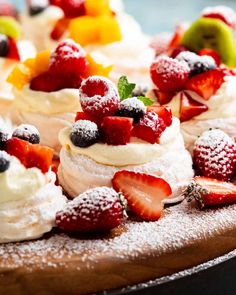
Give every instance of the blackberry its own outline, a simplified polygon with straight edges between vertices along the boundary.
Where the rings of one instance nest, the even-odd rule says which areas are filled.
[[[5,144],[10,137],[10,136],[9,132],[8,132],[2,128],[0,128],[0,149],[4,148]]]
[[[132,92],[132,96],[135,97],[142,96],[146,96],[146,94],[148,91],[148,86],[144,85],[137,85],[133,91]]]
[[[11,159],[9,154],[8,154],[4,151],[0,151],[0,173],[2,173],[9,169]]]
[[[128,117],[133,118],[135,123],[137,123],[141,117],[143,117],[146,112],[146,108],[143,102],[136,97],[132,97],[124,100],[120,102],[119,108],[115,115],[117,116],[124,117]]]
[[[216,69],[216,67],[217,67],[214,59],[210,56],[200,56],[192,52],[188,51],[184,51],[177,55],[176,59],[180,61],[184,61],[188,64],[190,69],[190,74],[188,75],[192,76],[203,73],[210,70]]]
[[[36,127],[32,126],[34,125],[25,124],[21,124],[15,129],[12,135],[12,137],[16,137],[23,140],[27,141],[33,144],[38,144],[40,141],[40,136],[39,132]]]
[[[8,55],[9,49],[9,44],[8,37],[6,35],[2,34],[0,34],[0,57],[6,57]]]
[[[70,136],[70,138],[72,142],[75,146],[82,147],[86,147],[90,146],[98,141],[99,137],[99,133],[97,124],[88,120],[80,120],[73,124],[72,130]]]
[[[30,5],[29,8],[29,14],[30,16],[34,16],[37,15],[45,10],[48,6],[48,1],[46,0],[32,0]]]

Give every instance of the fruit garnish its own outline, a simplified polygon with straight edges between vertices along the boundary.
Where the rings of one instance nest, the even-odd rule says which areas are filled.
[[[9,169],[10,165],[10,163],[11,159],[9,154],[4,151],[0,151],[0,173],[2,173]]]
[[[176,56],[182,52],[188,51],[188,49],[182,45],[178,45],[177,47],[173,49],[172,54],[169,56],[172,58],[176,58]]]
[[[172,117],[173,119],[171,108],[167,106],[161,106],[157,104],[153,104],[152,106],[148,106],[147,109],[148,112],[155,112],[164,122],[167,127],[169,127],[172,123]]]
[[[81,120],[86,120],[96,123],[98,125],[100,125],[100,121],[97,118],[90,115],[86,113],[81,111],[82,112],[78,112],[76,113],[75,122]]]
[[[52,163],[53,155],[53,149],[49,148],[50,147],[43,146],[36,144],[32,144],[24,140],[18,139],[20,138],[13,137],[6,142],[5,147],[6,152],[13,156],[17,157],[26,168],[31,168],[35,167],[39,168],[43,173],[49,172],[48,171]]]
[[[220,56],[223,63],[231,67],[234,67],[236,63],[236,58],[235,41],[233,31],[231,28],[220,20],[216,19],[202,17],[193,23],[185,33],[182,39],[181,44],[189,49],[190,51],[199,52],[201,49],[208,48],[215,50]]]
[[[62,18],[58,20],[55,25],[50,35],[50,36],[52,39],[57,41],[61,39],[66,32],[68,28],[70,21],[70,19],[66,18]]]
[[[0,127],[0,149],[3,149],[7,141],[11,136],[10,132],[5,128],[1,126]]]
[[[118,109],[119,101],[119,97],[115,85],[109,80],[103,77],[97,76],[91,76],[83,81],[80,88],[80,98],[81,106],[84,112],[89,114],[95,117],[100,118],[105,116],[109,116],[113,115]]]
[[[211,70],[192,77],[188,79],[185,85],[185,89],[190,90],[195,92],[203,98],[203,99],[208,100],[215,94],[220,87],[224,81],[225,73],[220,69],[214,69],[216,70]]]
[[[87,69],[87,61],[85,56],[85,52],[82,47],[74,42],[73,40],[68,39],[59,43],[55,50],[52,52],[49,63],[49,71],[57,74],[61,74],[76,73],[80,75],[82,75]]]
[[[96,0],[96,2],[93,1],[95,0],[85,0],[85,7],[86,15],[92,16],[94,17],[102,15],[110,15],[111,13],[110,5],[109,4],[109,0]]]
[[[208,18],[214,18],[218,19],[222,21],[233,29],[236,29],[236,14],[232,8],[226,6],[220,5],[221,6],[210,7],[206,7],[202,12],[202,16]]]
[[[101,133],[102,141],[110,145],[125,145],[130,142],[132,127],[133,129],[133,119],[124,117],[117,117],[107,116],[109,117],[104,117],[101,124]]]
[[[0,16],[8,16],[12,17],[17,18],[18,14],[18,13],[14,5],[8,1],[2,0],[0,2]]]
[[[35,126],[27,124],[22,124],[20,125],[14,129],[13,134],[12,132],[12,137],[16,137],[23,140],[27,141],[33,144],[38,144],[40,141],[40,134],[38,130]]]
[[[90,146],[94,144],[98,141],[99,137],[99,133],[97,124],[93,122],[86,120],[79,120],[74,123],[71,130],[70,137],[71,140],[74,145],[82,148]]]
[[[176,59],[180,61],[185,61],[188,65],[190,69],[189,77],[211,70],[216,69],[216,64],[214,59],[210,56],[205,56],[207,55],[201,56],[189,51],[184,51],[186,52],[181,52],[177,57],[176,55]]]
[[[85,15],[86,11],[85,10],[85,0],[50,0],[50,4],[53,5],[60,7],[63,11],[65,15],[65,17],[69,18],[73,18]]]
[[[215,179],[204,177],[195,177],[185,190],[184,195],[188,201],[196,200],[200,208],[203,209],[209,207],[219,206],[229,204],[236,203],[236,185],[232,183],[220,181]]]
[[[214,60],[217,66],[220,66],[221,64],[221,59],[219,55],[215,50],[207,48],[203,48],[205,49],[201,49],[198,53],[199,56],[205,56],[203,55],[210,56],[214,59]]]
[[[168,104],[177,93],[178,92],[165,92],[161,91],[158,89],[153,89],[154,95],[155,93],[156,98],[160,105]]]
[[[189,75],[190,70],[186,62],[173,59],[166,56],[160,56],[153,62],[150,69],[151,77],[153,82],[159,89],[160,90],[166,92],[177,91],[182,89]]]
[[[186,29],[185,25],[181,24],[180,24],[176,26],[175,33],[173,35],[171,40],[170,41],[168,48],[168,55],[172,56],[173,55],[173,51],[180,45],[182,38],[186,30]]]
[[[146,85],[136,84],[134,89],[131,94],[131,97],[146,97],[146,95],[149,89],[149,86]]]
[[[31,90],[47,92],[52,92],[68,88],[74,88],[79,89],[80,85],[81,85],[82,79],[80,75],[72,74],[68,74],[65,76],[59,74],[55,74],[50,72],[46,72],[42,74],[41,74],[30,81],[30,88]]]
[[[8,54],[9,50],[9,46],[8,37],[6,35],[0,34],[0,56],[2,57],[6,57]]]
[[[120,26],[117,19],[110,15],[104,15],[96,17],[88,16],[84,16],[72,19],[70,22],[68,30],[69,30],[71,38],[83,46],[96,43],[105,45],[110,43],[117,42],[122,40],[122,36]]]
[[[133,130],[132,135],[136,137],[146,141],[152,144],[156,143],[159,139],[166,128],[166,126],[163,119],[158,116],[155,112],[151,111],[152,112],[148,112],[140,119],[139,123],[134,126]]]
[[[108,77],[113,67],[111,64],[108,64],[106,65],[96,60],[92,55],[93,54],[87,54],[86,57],[88,64],[87,70],[86,71],[83,75],[83,77],[87,78],[87,77],[95,75],[101,76]]]
[[[126,99],[132,96],[132,93],[135,88],[135,83],[129,83],[129,82],[126,76],[121,76],[118,81],[117,87],[118,89],[119,95],[121,100]]]
[[[172,39],[172,35],[169,33],[163,32],[165,33],[161,33],[153,37],[152,38],[150,43],[150,47],[155,50],[156,57],[157,56],[161,54],[166,54],[168,50],[170,42]]]
[[[14,39],[18,39],[20,37],[21,33],[21,29],[19,24],[13,17],[7,16],[0,16],[0,33],[8,36]]]
[[[65,231],[74,232],[88,233],[95,232],[100,232],[109,231],[116,227],[120,225],[124,219],[125,215],[125,204],[120,194],[111,188],[105,187],[96,187],[98,188],[93,188],[86,191],[68,203],[66,207],[61,211],[56,214],[56,223],[59,228]]]
[[[183,122],[187,121],[191,119],[196,116],[200,115],[202,113],[207,111],[208,110],[208,106],[197,101],[193,99],[192,98],[189,94],[185,92],[181,92],[180,95],[180,121]]]
[[[170,196],[172,192],[170,185],[164,180],[160,178],[146,174],[129,171],[122,170],[115,173],[115,174],[112,180],[112,184],[115,190],[122,193],[128,202],[130,210],[143,219],[149,221],[155,221],[159,219],[163,210],[163,205],[162,201]]]
[[[19,61],[20,59],[20,57],[16,42],[15,41],[15,40],[9,37],[8,40],[8,44],[9,48],[8,52],[7,57],[8,58],[14,59]]]
[[[201,175],[208,177],[215,178],[224,181],[229,181],[234,175],[236,171],[236,144],[233,139],[229,137],[226,133],[218,129],[206,131],[196,140],[194,147],[193,156],[194,162]]]
[[[46,1],[30,0],[31,1],[27,1],[29,14],[30,16],[34,16],[39,14],[45,10],[48,6],[47,0]]]
[[[136,97],[132,97],[121,101],[121,102],[119,105],[118,111],[114,114],[117,116],[124,117],[128,117],[133,118],[135,123],[137,123],[141,117],[143,117],[146,112],[146,108],[144,104],[141,100]]]

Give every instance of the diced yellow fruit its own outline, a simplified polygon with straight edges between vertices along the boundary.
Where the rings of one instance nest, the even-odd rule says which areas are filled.
[[[122,40],[122,36],[120,26],[116,18],[109,16],[103,16],[99,18],[100,34],[100,44],[107,44],[115,42],[120,41]]]
[[[38,76],[40,74],[47,71],[49,67],[49,61],[51,53],[50,50],[46,50],[46,51],[39,52],[36,56],[35,61],[35,71]]]
[[[99,42],[99,31],[97,22],[96,18],[89,16],[81,16],[83,17],[74,18],[70,23],[69,27],[70,37],[76,42],[82,45],[83,46],[90,44]]]
[[[32,72],[31,69],[24,64],[22,63],[18,63],[20,64],[17,64],[10,74],[7,79],[7,83],[8,82],[15,86],[16,88],[21,89],[28,83],[30,82],[32,76]]]
[[[103,65],[103,64],[98,62],[89,54],[87,54],[86,58],[88,62],[88,69],[85,76],[87,77],[91,76],[96,75],[107,77],[108,77],[113,67],[112,65]]]
[[[109,15],[111,14],[111,12],[109,4],[109,0],[86,0],[85,3],[85,5],[86,15],[91,16]]]

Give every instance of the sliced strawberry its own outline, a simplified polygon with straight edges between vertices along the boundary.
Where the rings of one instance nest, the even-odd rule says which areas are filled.
[[[236,185],[232,183],[220,181],[212,178],[202,177],[195,177],[193,181],[189,185],[184,193],[185,197],[189,200],[195,199],[200,207],[202,209],[206,207],[210,207],[229,204],[236,203]]]
[[[220,56],[215,50],[206,48],[205,49],[201,49],[198,53],[199,56],[203,56],[205,55],[210,56],[214,59],[217,66],[220,66],[221,64],[221,58]]]
[[[205,8],[202,12],[202,16],[205,17],[210,18],[214,18],[218,19],[222,21],[233,29],[235,30],[236,26],[236,14],[232,8],[223,5],[219,5],[221,6],[209,7]]]
[[[180,54],[182,52],[188,51],[188,49],[182,45],[178,45],[178,46],[174,48],[171,54],[171,57],[174,58]]]
[[[215,94],[220,87],[224,81],[225,74],[223,70],[219,69],[213,69],[215,70],[210,70],[206,72],[199,74],[188,79],[185,85],[185,89],[190,90],[195,92],[203,98],[203,99],[208,100]]]
[[[7,56],[9,58],[14,59],[19,61],[20,59],[20,57],[16,42],[15,40],[9,37],[8,40],[8,44],[9,48]]]
[[[177,93],[178,92],[164,92],[157,89],[153,89],[153,91],[157,99],[157,100],[161,105],[168,104]]]
[[[171,56],[173,52],[174,49],[180,45],[182,38],[186,30],[185,26],[181,24],[180,24],[176,26],[176,29],[171,41],[170,41],[168,50],[168,54]]]
[[[113,187],[117,192],[121,192],[127,200],[129,208],[136,214],[140,217],[145,220],[152,221],[158,220],[160,217],[163,209],[163,205],[162,200],[169,197],[172,193],[170,185],[164,180],[160,178],[146,174],[129,171],[122,170],[115,173],[112,182]]]
[[[49,0],[50,4],[53,5],[60,7],[63,11],[66,17],[71,18],[73,18],[85,15],[86,13],[85,4],[85,0]]]
[[[88,120],[97,124],[98,125],[102,124],[101,123],[99,119],[94,117],[91,115],[81,111],[82,112],[77,112],[75,119],[75,122],[81,120]]]
[[[133,125],[133,119],[125,117],[115,117],[109,116],[103,118],[101,125],[102,140],[106,143],[110,145],[124,145],[130,142],[131,133]]]
[[[166,128],[166,124],[165,124],[163,119],[158,116],[155,112],[151,111],[152,112],[148,112],[140,119],[139,123],[134,126],[132,133],[133,136],[139,138],[148,142],[152,144],[157,143],[161,136],[163,132]]]
[[[28,168],[36,167],[40,169],[43,173],[46,173],[49,169],[52,163],[53,153],[53,149],[49,148],[50,147],[41,146],[37,144],[32,144],[28,142],[15,137],[13,137],[6,142],[6,146],[5,148],[6,152],[18,158],[25,167]]]
[[[147,111],[152,111],[156,113],[159,117],[163,119],[163,120],[166,125],[166,126],[170,126],[172,123],[172,113],[171,109],[167,106],[160,106],[156,104],[154,104],[152,105],[147,107]]]
[[[181,101],[180,110],[180,121],[183,122],[187,121],[193,118],[194,117],[199,115],[204,112],[208,110],[208,106],[197,101],[193,100],[189,94],[185,92],[181,92],[180,97]]]
[[[61,39],[67,30],[70,22],[70,19],[64,18],[62,18],[58,20],[55,25],[50,35],[52,39],[57,41]]]

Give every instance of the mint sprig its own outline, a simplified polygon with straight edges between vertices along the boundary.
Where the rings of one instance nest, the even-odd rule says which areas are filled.
[[[137,98],[143,102],[145,106],[149,106],[153,104],[155,102],[150,98],[142,96],[140,96]]]
[[[129,83],[127,78],[126,76],[122,76],[119,78],[118,85],[118,91],[120,98],[121,101],[128,98],[132,96],[132,92],[134,89],[136,85],[137,84],[131,83]]]

